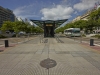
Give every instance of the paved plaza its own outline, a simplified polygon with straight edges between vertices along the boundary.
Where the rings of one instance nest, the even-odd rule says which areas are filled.
[[[21,43],[11,47],[5,48],[3,52],[0,52],[0,75],[100,75],[100,52],[92,48],[81,43],[77,42],[72,39],[66,38],[60,38],[60,41],[59,41],[55,38],[44,38],[40,43],[40,39],[39,37],[35,37],[35,38],[23,43]],[[43,62],[45,59],[46,61],[43,64]],[[54,61],[51,61],[52,59]],[[98,49],[100,48],[99,46]],[[51,60],[49,60],[50,58]]]

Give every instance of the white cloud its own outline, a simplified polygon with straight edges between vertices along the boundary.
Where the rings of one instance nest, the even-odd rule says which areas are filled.
[[[62,3],[64,3],[68,2],[68,0],[62,0]]]
[[[13,11],[15,15],[21,15],[19,14],[26,12],[21,9],[23,8],[18,8]]]
[[[20,17],[24,19],[25,18],[33,17],[37,17],[39,16],[35,15],[35,13],[33,9],[33,5],[34,6],[32,3],[31,5],[19,7],[14,10],[13,9],[14,14],[18,17]]]
[[[69,19],[70,18],[72,13],[73,13],[74,10],[70,7],[59,5],[55,6],[57,7],[51,8],[45,8],[41,9],[41,14],[42,12],[43,16],[41,19],[46,20],[48,19],[51,20],[64,19]]]
[[[73,7],[79,11],[87,10],[88,9],[93,8],[96,2],[100,1],[100,0],[81,0],[81,2],[74,5]]]

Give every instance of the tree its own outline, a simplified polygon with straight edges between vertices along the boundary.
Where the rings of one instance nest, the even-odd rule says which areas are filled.
[[[81,30],[85,29],[87,25],[87,21],[85,20],[80,20],[75,22],[74,21],[75,28],[80,28]]]
[[[90,19],[94,20],[98,20],[100,17],[100,7],[99,9],[91,12],[89,18]]]
[[[91,32],[93,29],[94,27],[96,30],[96,27],[100,27],[100,21],[99,23],[100,19],[99,21],[100,17],[100,8],[97,10],[95,10],[91,12],[89,17],[88,26]]]
[[[64,26],[66,28],[64,29],[70,28],[74,28],[74,26],[75,28],[74,23],[69,23]]]
[[[39,27],[35,27],[35,33],[43,33],[43,30]]]
[[[62,32],[63,33],[65,28],[63,27],[61,27],[55,30],[56,33]]]
[[[21,31],[26,32],[27,28],[27,24],[24,24],[26,23],[19,21],[15,21],[17,22],[13,22],[13,28],[15,33],[17,34]]]
[[[3,32],[13,30],[13,23],[9,21],[4,21],[4,22],[1,28],[1,32],[2,30]]]
[[[97,26],[100,27],[100,17],[97,22]]]

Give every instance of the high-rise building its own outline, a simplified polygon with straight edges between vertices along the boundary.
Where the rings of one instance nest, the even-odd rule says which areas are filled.
[[[12,10],[5,8],[4,8],[0,6],[0,27],[1,27],[4,21],[13,21],[11,22],[15,21],[15,15],[14,15]]]

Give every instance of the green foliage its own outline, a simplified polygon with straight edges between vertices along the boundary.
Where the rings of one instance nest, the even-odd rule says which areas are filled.
[[[8,38],[5,36],[0,34],[0,38]]]
[[[98,20],[100,17],[100,7],[99,9],[91,12],[89,18],[90,19],[94,20]]]
[[[91,20],[88,20],[86,28],[88,29],[86,30],[90,30],[91,33],[93,31],[93,27],[95,27],[95,21]]]
[[[15,34],[11,37],[16,37],[16,34]]]
[[[100,26],[100,7],[99,9],[91,12],[89,18],[89,19],[94,26]]]
[[[20,31],[28,33],[43,33],[43,29],[42,29],[39,27],[35,27],[30,25],[28,22],[26,23],[19,21],[13,22],[9,21],[5,21],[0,29],[4,32],[9,31],[14,31],[16,34],[11,37],[16,37],[14,36],[18,37],[18,34]],[[2,35],[2,37],[3,37],[3,36]]]
[[[80,21],[77,21],[73,23],[69,23],[67,24],[63,27],[58,28],[56,31],[56,33],[62,32],[63,33],[65,29],[72,28],[80,28],[82,30],[86,28],[87,26],[87,21],[83,20],[78,20]]]
[[[39,27],[35,27],[35,33],[43,33],[43,29],[42,29]]]
[[[91,36],[99,39],[100,39],[100,35],[98,34],[93,36]]]
[[[97,21],[97,27],[100,27],[100,17]]]
[[[84,29],[87,34],[89,30],[91,34],[93,30],[95,27],[100,27],[100,7],[99,9],[94,11],[90,13],[89,20],[88,21],[84,20],[80,20],[73,23],[69,23],[64,26],[65,27],[61,27],[57,29],[56,28],[56,33],[63,32],[65,29],[70,28],[80,28],[82,31]]]
[[[94,27],[100,27],[100,7],[99,9],[94,11],[90,13],[89,20],[88,21],[82,20],[77,21],[73,23],[69,23],[67,24],[63,27],[61,27],[55,30],[56,33],[62,32],[63,33],[65,29],[70,28],[80,28],[82,31],[84,28],[87,33],[89,29],[90,32],[92,32]],[[0,29],[1,30],[3,31],[12,30],[17,34],[21,31],[28,33],[43,33],[43,30],[39,27],[30,26],[28,22],[26,23],[19,21],[14,22],[6,21],[5,21]]]
[[[1,31],[12,30],[13,30],[13,26],[12,22],[8,21],[4,21],[4,22],[1,28]]]
[[[74,28],[74,26],[75,28],[74,23],[69,23],[64,26],[65,29],[70,28]]]
[[[15,33],[17,33],[21,31],[24,31],[24,33],[27,29],[27,24],[24,24],[26,23],[19,21],[17,21],[13,23],[13,29]]]
[[[86,35],[84,34],[80,35],[83,37],[86,37]]]
[[[64,30],[64,27],[61,27],[55,30],[56,33],[62,32],[63,34]]]
[[[81,20],[77,21],[73,23],[75,26],[75,28],[80,28],[82,30],[87,27],[87,21],[85,20]]]
[[[99,34],[98,39],[100,39],[100,35]]]

